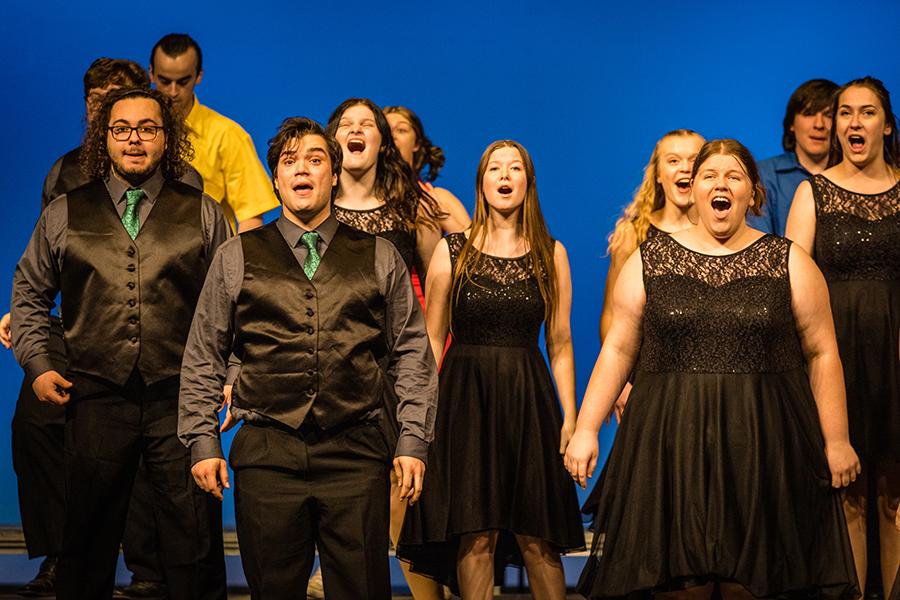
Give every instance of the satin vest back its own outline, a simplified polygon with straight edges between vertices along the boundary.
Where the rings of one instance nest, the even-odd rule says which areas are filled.
[[[340,224],[311,282],[306,276],[276,225],[272,224],[240,235],[244,259],[244,277],[235,312],[235,353],[242,361],[242,369],[233,393],[234,406],[256,412],[297,429],[310,412],[319,426],[326,429],[357,420],[382,405],[383,374],[378,362],[387,352],[383,329],[385,322],[385,300],[374,277],[375,237]]]
[[[97,376],[122,386],[137,367],[145,383],[150,384],[178,374],[190,325],[208,265],[201,213],[201,192],[180,182],[166,181],[135,241],[131,239],[123,226],[103,181],[96,180],[67,193],[68,225],[66,248],[61,277],[61,305],[70,370]]]

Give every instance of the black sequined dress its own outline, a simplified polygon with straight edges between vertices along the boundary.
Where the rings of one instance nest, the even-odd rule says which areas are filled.
[[[443,360],[440,373],[439,402],[434,439],[429,454],[427,481],[420,502],[408,511],[397,555],[410,561],[413,570],[435,578],[455,588],[457,550],[460,534],[489,530],[501,530],[495,556],[496,575],[508,564],[523,564],[513,533],[541,538],[560,552],[584,548],[584,534],[574,483],[565,470],[559,450],[562,413],[548,367],[537,343],[545,309],[537,282],[531,272],[531,255],[510,259],[481,255],[472,278],[452,305],[452,343]],[[464,233],[447,236],[453,265],[465,241]]]
[[[883,194],[858,194],[842,188],[819,174],[810,179],[815,200],[817,224],[814,257],[828,283],[840,354],[845,378],[851,441],[864,463],[887,459],[900,461],[900,360],[898,356],[900,325],[900,182]]]
[[[789,241],[768,234],[737,253],[716,257],[691,251],[667,235],[649,239],[640,246],[646,299],[643,317],[643,340],[636,367],[638,373],[610,454],[588,504],[596,507],[593,547],[576,590],[588,598],[618,597],[640,590],[668,591],[715,581],[738,582],[758,597],[820,590],[825,597],[841,597],[855,590],[855,572],[839,494],[832,490],[818,418],[793,317],[788,269]]]

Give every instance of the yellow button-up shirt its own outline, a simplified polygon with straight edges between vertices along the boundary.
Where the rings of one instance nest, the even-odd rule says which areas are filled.
[[[195,96],[192,108],[185,120],[190,130],[189,137],[194,149],[194,158],[189,162],[203,177],[204,192],[220,203],[232,228],[236,228],[236,223],[260,215],[280,205],[272,189],[272,182],[259,159],[251,137],[239,124],[201,104]]]

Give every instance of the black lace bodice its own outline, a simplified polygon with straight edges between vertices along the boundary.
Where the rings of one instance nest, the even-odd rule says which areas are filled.
[[[385,238],[395,246],[403,259],[408,269],[412,270],[415,262],[416,244],[415,232],[409,230],[401,220],[390,213],[386,205],[382,205],[373,209],[363,210],[353,210],[333,205],[333,212],[337,220],[354,228]]]
[[[537,282],[532,272],[530,253],[518,258],[503,258],[480,254],[471,280],[464,283],[458,297],[452,296],[451,329],[455,342],[470,344],[500,346],[525,346],[537,344],[540,328],[544,318],[545,305]],[[447,236],[453,268],[466,240],[464,233],[455,233]]]
[[[650,223],[646,233],[646,239],[651,239],[663,235],[668,235],[668,232],[661,229]]]
[[[860,194],[841,188],[820,174],[810,178],[816,209],[816,220],[815,259],[827,280],[900,280],[900,181],[884,194]]]
[[[638,370],[657,372],[728,373],[782,372],[802,366],[803,360],[791,306],[791,293],[787,267],[790,241],[767,234],[741,251],[725,256],[706,255],[689,250],[666,234],[647,240],[640,247],[647,300],[643,317],[643,339],[638,361]]]

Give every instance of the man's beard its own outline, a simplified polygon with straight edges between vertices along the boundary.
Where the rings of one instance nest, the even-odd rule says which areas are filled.
[[[160,162],[151,165],[146,169],[140,171],[124,172],[114,160],[112,166],[113,171],[122,179],[129,183],[132,187],[137,187],[149,178],[159,168]]]

